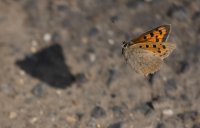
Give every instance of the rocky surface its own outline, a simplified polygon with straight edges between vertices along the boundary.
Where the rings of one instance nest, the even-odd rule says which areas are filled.
[[[200,128],[200,56],[200,0],[135,0],[0,0],[0,64],[1,68],[0,75],[0,120],[1,128],[99,128]],[[123,41],[131,39],[148,30],[162,24],[171,24],[172,27],[171,34],[168,40],[177,44],[177,49],[165,61],[165,63],[159,72],[148,78],[135,73],[125,61],[121,53],[121,45]]]

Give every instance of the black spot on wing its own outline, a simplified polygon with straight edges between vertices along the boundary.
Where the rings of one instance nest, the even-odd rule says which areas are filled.
[[[154,35],[153,31],[152,33],[151,31],[150,36],[153,37]]]
[[[166,49],[166,46],[164,45],[162,45],[163,49]]]
[[[160,35],[162,35],[162,30],[159,30]]]

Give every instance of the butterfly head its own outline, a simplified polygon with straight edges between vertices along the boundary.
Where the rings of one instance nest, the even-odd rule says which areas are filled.
[[[130,42],[123,41],[122,46],[122,48],[127,48],[129,43]]]
[[[122,54],[124,54],[124,50],[128,48],[129,44],[129,42],[123,41],[122,46]]]

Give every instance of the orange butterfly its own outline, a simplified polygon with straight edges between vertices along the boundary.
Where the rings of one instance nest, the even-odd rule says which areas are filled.
[[[149,74],[151,74],[159,70],[163,61],[163,59],[167,57],[176,47],[177,46],[173,43],[166,42],[169,34],[170,32],[170,25],[161,25],[139,36],[139,37],[128,42],[123,42],[122,54],[123,54],[126,60],[136,72],[143,74],[146,76]]]

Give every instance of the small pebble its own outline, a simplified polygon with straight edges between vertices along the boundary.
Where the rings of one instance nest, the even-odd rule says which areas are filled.
[[[46,42],[50,42],[52,37],[50,33],[45,33],[47,34],[44,34],[43,40]]]
[[[174,111],[171,109],[166,109],[162,111],[163,115],[170,116],[174,115]]]
[[[16,93],[15,88],[13,87],[14,86],[6,83],[5,84],[1,84],[0,87],[0,91],[7,95],[12,96],[14,96]]]
[[[26,73],[22,70],[21,69],[19,73],[21,76],[25,76]]]
[[[177,66],[178,66],[175,70],[177,74],[179,74],[184,73],[187,68],[189,67],[189,63],[187,61],[183,60],[181,61],[179,61]]]
[[[84,114],[81,112],[77,112],[76,115],[79,121],[80,120],[84,117]]]
[[[33,95],[37,97],[41,97],[44,96],[45,92],[45,85],[43,84],[39,84],[34,87],[33,88],[31,91]]]
[[[51,35],[53,36],[51,37],[53,42],[56,43],[62,42],[61,41],[62,37],[60,33],[59,32],[55,32]]]
[[[60,90],[56,90],[56,94],[60,96],[62,95],[62,91]]]
[[[94,53],[90,53],[89,56],[89,58],[91,62],[95,62],[96,58],[96,55]]]
[[[25,82],[23,78],[19,78],[19,82],[22,86]]]
[[[111,124],[106,128],[122,128],[122,123],[120,122],[116,122],[116,123]]]
[[[184,121],[191,119],[191,120],[195,120],[198,114],[198,112],[196,111],[186,111],[188,112],[181,113],[177,115],[178,117]]]
[[[95,35],[100,31],[95,27],[93,27],[89,30],[88,35],[89,37],[90,35],[90,37]]]
[[[108,86],[110,86],[113,81],[116,80],[119,75],[116,69],[110,69],[108,70],[109,74],[106,84],[107,83]]]
[[[116,98],[118,96],[114,93],[111,93],[110,97],[111,95],[111,98]]]
[[[135,9],[143,6],[144,5],[144,1],[142,0],[129,0],[126,4],[126,6],[130,9]]]
[[[82,37],[81,40],[83,44],[87,44],[88,42],[88,38],[86,37]]]
[[[137,110],[144,114],[144,115],[148,115],[149,114],[154,110],[154,106],[153,106],[152,102],[147,102],[140,105],[141,106],[136,107],[136,111]]]
[[[114,45],[114,43],[115,43],[113,39],[109,39],[108,42],[110,45]]]
[[[97,106],[95,107],[94,107],[91,113],[91,116],[95,118],[100,118],[106,116],[106,112],[105,111],[102,107],[98,106]]]
[[[31,124],[35,124],[38,120],[38,117],[34,117],[29,120],[29,121]]]
[[[96,128],[98,124],[97,123],[96,119],[92,118],[91,117],[91,121],[90,119],[87,124],[87,128]]]
[[[120,106],[114,106],[111,108],[114,114],[118,116],[122,116],[123,112],[123,108]]]
[[[165,128],[165,125],[162,123],[158,123],[156,127],[157,128]]]
[[[33,47],[37,47],[38,46],[38,42],[36,40],[32,40],[31,43]]]
[[[37,51],[38,50],[34,47],[30,47],[32,48],[30,49],[32,53],[36,53]]]
[[[97,124],[97,128],[102,128],[100,124]]]
[[[168,79],[165,83],[165,86],[164,87],[166,91],[173,91],[177,89],[176,80],[174,78],[170,78],[172,79]]]
[[[59,5],[58,4],[57,9],[60,11],[66,11],[68,8],[68,6],[63,4]]]
[[[111,18],[110,19],[112,23],[114,23],[119,19],[118,16],[111,16]]]
[[[15,112],[10,112],[9,117],[11,119],[13,119],[17,117],[17,113]]]
[[[77,121],[76,117],[72,116],[67,116],[66,119],[67,122],[71,124],[75,124]]]
[[[56,120],[56,118],[55,117],[51,117],[51,122],[55,122]]]
[[[196,123],[198,124],[195,124],[191,127],[194,128],[200,128],[200,123]]]
[[[82,84],[86,82],[87,80],[86,76],[84,75],[86,74],[81,73],[79,74],[77,74],[75,78],[77,83]]]
[[[157,109],[164,110],[169,108],[173,108],[174,104],[175,103],[171,100],[165,97],[159,97],[158,100],[153,102],[153,105],[155,109]]]

